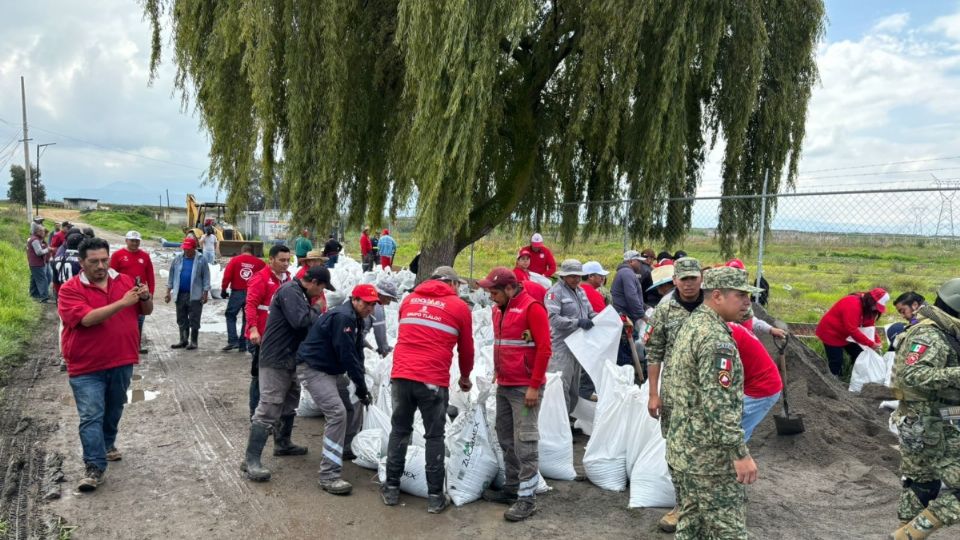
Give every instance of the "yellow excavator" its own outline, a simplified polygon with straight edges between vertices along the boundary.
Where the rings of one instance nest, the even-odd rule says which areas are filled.
[[[220,252],[222,256],[228,257],[238,255],[243,244],[250,244],[253,248],[255,257],[263,257],[263,243],[259,241],[245,240],[241,232],[233,226],[225,223],[224,218],[226,211],[226,203],[198,203],[192,194],[187,194],[186,198],[187,220],[188,226],[184,229],[185,233],[192,231],[198,240],[202,237],[207,226],[212,226],[215,234],[220,244]]]

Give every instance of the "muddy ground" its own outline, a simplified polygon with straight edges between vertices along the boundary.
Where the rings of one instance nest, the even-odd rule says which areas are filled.
[[[173,308],[160,302],[144,326],[150,351],[136,368],[132,402],[126,407],[117,444],[125,458],[109,466],[106,483],[92,495],[74,491],[83,467],[77,431],[78,419],[65,373],[58,371],[55,345],[56,321],[52,306],[44,313],[33,350],[4,392],[0,422],[0,462],[4,467],[0,516],[7,524],[7,538],[54,538],[64,526],[76,538],[365,538],[385,536],[396,538],[528,538],[558,535],[586,538],[670,538],[655,528],[663,509],[627,509],[628,493],[605,492],[586,482],[549,481],[554,490],[538,498],[541,511],[525,523],[511,524],[502,520],[503,507],[480,501],[433,516],[425,513],[426,501],[403,493],[400,507],[387,508],[379,500],[375,473],[347,463],[344,477],[355,485],[352,497],[335,497],[319,490],[316,483],[323,427],[322,419],[297,419],[294,439],[312,449],[306,457],[274,458],[265,450],[265,462],[275,475],[270,483],[257,484],[244,481],[238,469],[247,434],[248,354],[220,352],[226,336],[217,332],[201,332],[199,351],[170,350],[176,335]],[[878,538],[897,527],[895,507],[898,488],[896,440],[886,429],[886,415],[875,408],[877,402],[850,396],[798,342],[787,349],[791,376],[789,390],[793,408],[805,413],[806,434],[778,438],[771,417],[762,422],[749,446],[760,468],[760,480],[748,489],[748,523],[752,539]],[[205,310],[214,320],[226,301],[212,300]],[[578,470],[586,437],[576,438]],[[65,483],[56,483],[60,457]]]

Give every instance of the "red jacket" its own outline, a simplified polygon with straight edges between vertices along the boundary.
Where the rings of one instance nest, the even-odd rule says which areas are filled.
[[[745,325],[734,323],[728,323],[741,358],[744,372],[744,394],[754,398],[764,398],[774,395],[783,389],[783,385],[778,368],[762,343]]]
[[[92,310],[104,307],[121,299],[134,285],[134,278],[109,269],[106,292],[90,282],[84,273],[74,276],[59,289],[58,312],[63,322],[62,341],[62,351],[70,377],[87,374],[126,365],[137,364],[139,360],[139,341],[138,318],[142,311],[139,303],[121,310],[101,323],[88,327],[81,325],[82,319]]]
[[[519,267],[514,267],[513,272],[516,277],[518,282],[522,282],[525,281],[530,280],[530,275],[528,271]]]
[[[538,283],[530,280],[524,280],[520,282],[524,290],[536,301],[542,304],[544,301],[547,289]]]
[[[245,309],[247,324],[246,335],[249,339],[251,329],[256,328],[261,337],[264,335],[270,306],[273,296],[280,285],[290,279],[290,275],[287,271],[279,280],[269,266],[265,266],[248,281],[247,295]]]
[[[494,333],[494,364],[495,378],[498,385],[506,387],[541,387],[545,381],[545,373],[552,353],[550,327],[546,310],[541,302],[536,302],[525,290],[520,290],[508,303],[505,309],[494,305],[492,318]]]
[[[251,278],[265,267],[266,263],[261,259],[251,254],[241,254],[231,258],[224,270],[221,290],[225,290],[229,289],[235,291],[247,290]]]
[[[131,252],[125,248],[121,248],[113,253],[110,260],[110,267],[122,274],[124,274],[133,278],[140,277],[142,283],[146,284],[151,294],[154,294],[155,282],[155,277],[153,264],[149,254],[140,248],[137,252]]]
[[[531,261],[527,271],[534,272],[549,277],[553,276],[557,268],[556,262],[552,253],[546,246],[540,247],[538,251],[530,245],[525,248],[531,252]]]
[[[843,297],[839,300],[826,312],[817,325],[815,332],[816,336],[826,345],[834,347],[843,347],[848,344],[847,337],[851,337],[858,343],[871,348],[881,343],[880,332],[875,333],[874,340],[871,340],[858,329],[862,327],[870,327],[875,325],[875,317],[863,317],[860,294],[854,294]]]
[[[469,377],[474,364],[474,350],[472,316],[469,308],[446,283],[436,280],[422,282],[402,302],[400,307],[398,339],[393,354],[393,365],[391,377],[410,380],[448,388],[450,381],[450,367],[455,345],[458,352],[460,373],[462,377]]]
[[[588,300],[596,313],[600,313],[606,306],[605,300],[602,294],[596,290],[593,286],[586,283],[581,283],[581,287],[586,294]]]
[[[360,237],[360,247],[361,255],[365,256],[372,251],[372,243],[369,236],[366,232],[363,232]]]
[[[311,305],[321,304],[320,313],[325,313],[328,309],[328,308],[325,296],[325,289],[320,295],[309,299]],[[309,268],[305,266],[301,266],[294,277],[297,279],[302,279],[305,275]]]
[[[61,229],[52,236],[50,240],[49,245],[52,251],[56,251],[59,246],[65,243],[66,239],[66,232]],[[152,288],[151,291],[152,294]]]

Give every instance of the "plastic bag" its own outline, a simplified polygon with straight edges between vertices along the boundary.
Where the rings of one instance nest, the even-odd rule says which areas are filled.
[[[357,456],[353,463],[361,467],[368,469],[377,470],[381,458],[385,453],[384,451],[385,447],[383,441],[385,437],[385,433],[380,429],[367,429],[358,433],[353,439],[351,443],[351,448],[354,454]]]
[[[588,331],[579,328],[564,339],[565,343],[594,383],[596,387],[600,388],[604,374],[603,366],[606,361],[616,362],[619,343],[623,325],[618,315],[612,306],[608,306],[592,319],[595,326]]]
[[[659,421],[649,416],[647,411],[648,391],[646,383],[642,387],[628,392],[628,413],[635,421],[628,424],[628,433],[626,451],[627,464],[630,481],[630,497],[628,507],[632,508],[645,507],[672,507],[676,502],[674,489],[665,458],[666,443],[661,434]]]
[[[627,424],[637,420],[628,416],[627,394],[632,382],[632,375],[627,378],[627,372],[633,373],[632,367],[622,366],[622,370],[611,364],[607,364],[599,396],[598,409],[594,432],[587,445],[583,461],[584,469],[589,480],[600,488],[613,491],[625,491],[627,480],[626,451],[627,435]]]
[[[426,480],[425,465],[425,451],[423,447],[412,445],[408,445],[405,461],[404,471],[401,476],[400,485],[400,490],[415,496],[426,498],[428,497],[428,485]],[[379,459],[378,476],[381,484],[386,483],[386,457]]]
[[[541,474],[547,478],[559,480],[574,480],[577,476],[574,468],[573,443],[572,436],[569,426],[565,399],[563,393],[563,387],[560,373],[548,373],[546,385],[538,417],[538,424],[540,436],[539,445],[539,465]]]
[[[475,403],[465,416],[469,420],[459,423],[458,428],[445,442],[450,454],[446,464],[447,482],[447,490],[454,505],[459,506],[478,500],[484,491],[499,473],[499,462],[489,439],[489,433],[484,404]]]
[[[853,366],[850,378],[849,391],[859,393],[864,385],[870,383],[883,384],[887,384],[891,374],[892,368],[892,362],[888,362],[886,358],[877,354],[874,350],[865,348],[858,356]]]
[[[296,410],[296,415],[302,417],[317,417],[322,416],[322,412],[315,403],[305,386],[301,385],[300,400],[298,408]]]

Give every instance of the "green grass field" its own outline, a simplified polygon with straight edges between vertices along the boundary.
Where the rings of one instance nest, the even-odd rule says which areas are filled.
[[[161,237],[171,240],[177,240],[182,238],[184,234],[180,227],[170,226],[154,218],[152,210],[135,208],[127,210],[98,210],[82,213],[78,220],[87,223],[96,228],[101,228],[119,234],[124,234],[130,230],[138,230],[145,240],[157,240]]]
[[[3,210],[0,214],[0,296],[3,300],[0,304],[0,381],[4,380],[9,369],[21,361],[24,349],[35,328],[40,306],[31,299],[28,292],[29,280],[29,271],[24,250],[24,244],[28,236],[29,227],[19,215],[14,216]]]

